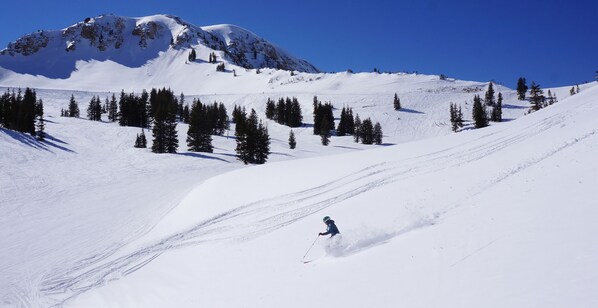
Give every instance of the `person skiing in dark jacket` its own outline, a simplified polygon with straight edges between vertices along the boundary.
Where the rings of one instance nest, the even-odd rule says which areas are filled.
[[[319,236],[330,235],[328,234],[332,235],[329,237],[332,237],[340,233],[335,223],[329,216],[325,216],[323,219],[323,221],[327,226],[327,230],[328,231],[319,233]]]

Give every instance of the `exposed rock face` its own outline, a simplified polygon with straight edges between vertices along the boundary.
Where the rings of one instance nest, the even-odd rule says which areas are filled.
[[[7,49],[2,51],[2,55],[7,53],[11,55],[17,54],[21,54],[27,56],[31,55],[37,52],[48,45],[49,39],[44,33],[43,31],[31,34],[22,37],[16,41],[8,45]]]
[[[101,51],[105,51],[112,47],[118,49],[122,46],[124,39],[125,19],[121,17],[108,16],[111,18],[107,18],[100,16],[101,17],[86,20],[68,28],[63,31],[62,38],[67,41],[65,48],[66,51],[72,51],[76,50],[77,46],[87,40],[89,46],[95,47]]]
[[[293,70],[305,72],[320,72],[317,68],[306,61],[295,58],[258,36],[242,28],[231,25],[203,27],[207,31],[212,42],[211,48],[224,51],[227,56],[237,65],[247,68],[273,68],[287,70]]]
[[[146,48],[148,43],[148,40],[152,40],[156,38],[165,29],[160,25],[155,22],[151,21],[150,22],[142,23],[136,26],[134,30],[132,31],[132,35],[140,37],[139,47]]]

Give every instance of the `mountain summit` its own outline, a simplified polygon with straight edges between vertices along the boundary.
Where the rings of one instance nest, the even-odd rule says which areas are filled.
[[[273,44],[245,29],[232,25],[221,25],[202,27],[197,27],[175,16],[167,15],[158,15],[134,18],[111,15],[103,15],[87,19],[62,30],[43,30],[24,36],[9,44],[7,48],[0,52],[0,66],[21,74],[41,75],[50,78],[68,78],[75,69],[77,61],[112,61],[128,67],[140,67],[171,49],[179,50],[192,49],[207,49],[205,54],[213,52],[218,55],[218,60],[250,69],[255,68],[271,68],[315,73],[319,71],[316,67],[306,61],[298,59]]]

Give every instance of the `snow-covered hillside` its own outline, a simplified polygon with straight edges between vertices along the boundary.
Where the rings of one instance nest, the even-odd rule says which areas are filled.
[[[307,127],[299,130],[298,152],[286,149],[287,128],[270,123],[274,152],[268,165],[245,167],[233,157],[234,140],[215,137],[215,154],[156,155],[130,146],[139,129],[55,116],[66,103],[69,92],[39,90],[48,112],[48,143],[39,144],[22,135],[3,130],[0,134],[1,245],[5,248],[1,260],[1,303],[6,306],[35,306],[110,307],[217,306],[224,307],[285,305],[299,308],[332,300],[337,306],[483,307],[594,307],[598,302],[593,286],[598,284],[598,268],[593,264],[598,254],[594,240],[596,210],[593,189],[598,183],[596,160],[598,87],[586,85],[580,93],[533,114],[492,127],[376,149],[355,144],[348,138],[335,138],[331,147],[322,147]],[[314,261],[303,265],[301,258],[323,227],[322,216],[332,215],[343,233],[338,242],[320,239],[306,258]],[[75,97],[83,102],[96,93],[80,92]],[[185,128],[179,124],[179,138],[183,144]]]
[[[566,307],[593,307],[597,305],[598,266],[594,262],[598,256],[598,246],[592,236],[598,231],[594,221],[598,211],[593,191],[598,183],[598,165],[595,157],[598,150],[598,106],[594,103],[598,95],[598,87],[593,87],[572,98],[506,125],[370,151],[279,163],[243,169],[210,179],[195,189],[149,233],[107,259],[67,275],[47,287],[54,291],[68,284],[73,294],[94,287],[66,304],[70,306],[96,306],[191,307],[216,305],[220,307],[272,306],[307,307],[328,302],[340,307]],[[323,226],[320,218],[330,214],[341,228],[342,238],[320,240],[308,256],[311,263],[303,264],[300,259]]]

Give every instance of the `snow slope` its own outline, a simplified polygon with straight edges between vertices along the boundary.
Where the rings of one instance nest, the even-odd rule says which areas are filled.
[[[66,104],[70,92],[39,90],[47,108],[49,141],[41,145],[21,135],[4,130],[0,131],[1,196],[0,245],[7,248],[0,259],[2,306],[142,307],[189,306],[277,306],[304,307],[332,300],[337,306],[483,307],[594,307],[597,303],[598,270],[592,261],[598,256],[593,219],[597,214],[592,190],[598,183],[596,157],[597,141],[598,88],[587,84],[580,93],[533,114],[481,130],[474,130],[377,149],[354,144],[349,138],[334,138],[332,147],[322,147],[308,127],[298,130],[298,152],[285,149],[288,129],[270,122],[274,153],[268,165],[245,167],[233,158],[233,139],[215,138],[216,152],[211,154],[156,155],[130,147],[138,129],[56,116]],[[338,242],[320,239],[308,256],[309,265],[299,261],[323,227],[320,219],[326,214],[336,219],[343,236]],[[75,98],[84,102],[96,93],[79,92]],[[180,145],[184,144],[185,125],[179,125]]]
[[[340,307],[436,307],[596,307],[597,303],[598,268],[594,262],[598,256],[598,244],[592,239],[597,230],[594,221],[598,211],[593,191],[598,183],[596,153],[598,149],[598,87],[593,87],[556,105],[507,124],[391,147],[332,156],[282,162],[242,169],[212,178],[196,188],[150,232],[107,260],[64,278],[72,285],[69,294],[83,293],[65,304],[72,307],[89,306],[114,307],[212,306],[225,307],[307,307],[327,302]],[[333,216],[342,231],[342,238],[320,240],[307,259],[314,261],[304,265],[300,259],[323,226],[320,219],[325,215]],[[230,188],[235,194],[223,193]]]

